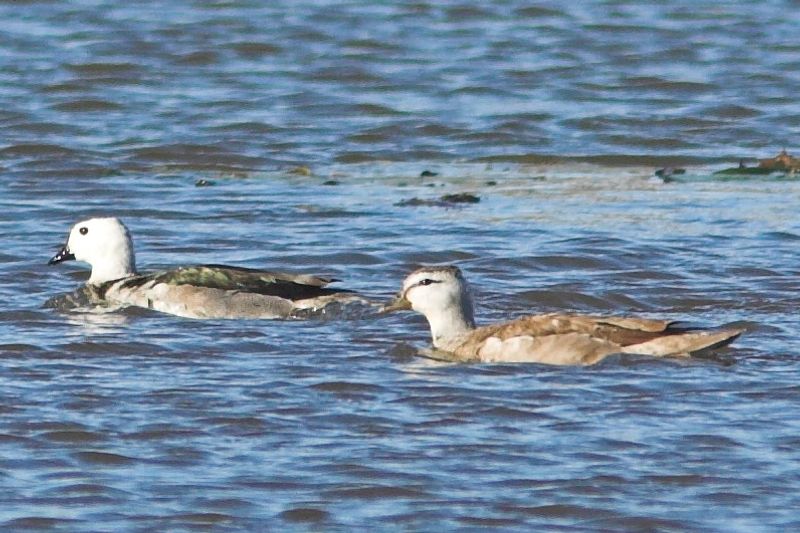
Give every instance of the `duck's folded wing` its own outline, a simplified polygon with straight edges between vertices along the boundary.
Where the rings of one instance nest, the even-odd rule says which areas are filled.
[[[624,329],[656,333],[666,332],[676,322],[671,320],[667,320],[647,319],[631,317],[597,316],[586,316],[585,318],[596,323],[608,325]]]
[[[299,300],[345,292],[352,292],[344,289],[327,288],[326,285],[336,280],[303,274],[294,274],[220,265],[201,265],[160,272],[145,277],[157,284],[164,283],[171,285],[189,285],[200,288],[210,288],[224,290],[239,291],[283,298],[290,300]],[[132,278],[131,282],[142,283],[141,277]]]
[[[608,317],[584,315],[554,314],[547,314],[523,317],[507,323],[481,328],[483,338],[494,337],[504,339],[521,336],[541,337],[577,333],[615,344],[621,347],[644,342],[666,335],[677,333],[670,330],[671,321],[620,317]]]
[[[476,355],[484,362],[536,362],[552,364],[592,364],[612,353],[634,353],[658,356],[683,356],[723,346],[731,342],[742,333],[742,329],[708,330],[689,330],[673,327],[674,322],[647,319],[557,314],[548,314],[524,317],[510,322],[482,327],[472,331],[454,351],[463,358]]]

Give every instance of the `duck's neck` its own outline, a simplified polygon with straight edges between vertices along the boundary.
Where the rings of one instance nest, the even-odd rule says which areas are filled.
[[[460,305],[454,305],[426,315],[430,327],[433,343],[436,348],[445,349],[449,345],[475,328],[475,324],[472,307],[470,302],[460,302]]]
[[[136,275],[135,259],[133,253],[126,253],[124,254],[111,254],[92,264],[92,268],[91,275],[87,283],[92,284],[101,284],[105,282],[130,277]]]

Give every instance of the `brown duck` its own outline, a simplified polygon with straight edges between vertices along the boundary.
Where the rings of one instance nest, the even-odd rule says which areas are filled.
[[[499,362],[532,362],[559,365],[591,365],[614,353],[626,353],[665,357],[689,356],[696,353],[725,346],[738,337],[744,330],[737,328],[709,330],[689,330],[676,328],[673,321],[631,318],[563,314],[551,314],[528,316],[507,322],[480,327],[476,327],[473,314],[473,307],[468,285],[460,270],[453,266],[421,268],[408,275],[398,296],[384,310],[412,309],[425,315],[429,323],[434,347],[458,361]]]

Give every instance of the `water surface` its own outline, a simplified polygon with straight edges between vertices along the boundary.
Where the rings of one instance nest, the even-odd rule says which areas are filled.
[[[0,3],[0,233],[0,487],[0,525],[5,530],[414,530],[447,529],[728,531],[789,530],[800,528],[800,438],[797,297],[800,183],[794,177],[714,178],[712,171],[795,145],[800,116],[794,2],[669,2],[653,7],[623,1],[529,4],[514,1],[375,4],[353,2],[189,2],[125,4],[111,1]],[[452,365],[415,357],[429,342],[424,319],[416,315],[322,317],[307,321],[193,321],[132,308],[118,313],[63,313],[41,307],[46,298],[73,289],[88,277],[85,264],[45,265],[75,220],[99,214],[121,216],[132,229],[142,270],[197,263],[221,263],[326,274],[378,300],[393,295],[405,274],[418,264],[457,263],[473,283],[481,323],[555,310],[657,316],[703,324],[735,323],[749,328],[733,349],[703,359],[667,360],[615,356],[591,368],[556,368],[538,365]],[[412,198],[434,202],[451,193],[473,193],[479,204],[399,206]],[[651,176],[660,165],[686,165],[689,171],[670,184]]]

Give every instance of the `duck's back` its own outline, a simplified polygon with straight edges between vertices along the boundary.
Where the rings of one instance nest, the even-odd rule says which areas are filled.
[[[187,285],[224,290],[233,290],[269,296],[274,296],[293,301],[301,300],[339,293],[348,293],[353,291],[327,287],[335,279],[303,274],[295,274],[213,264],[179,268],[161,272],[153,275],[155,282],[173,285]]]
[[[314,306],[317,301],[323,304],[334,295],[352,292],[346,290],[325,287],[332,279],[301,274],[293,274],[219,265],[201,265],[164,271],[112,281],[101,287],[101,291],[107,299],[178,315],[195,318],[278,318],[290,316],[299,302],[303,307]]]
[[[637,353],[661,356],[683,356],[710,347],[718,347],[730,342],[740,334],[741,330],[689,331],[674,327],[673,321],[618,317],[554,314],[524,317],[510,322],[477,328],[452,351],[465,358],[476,358],[485,362],[537,362],[549,364],[593,364],[613,353]]]

